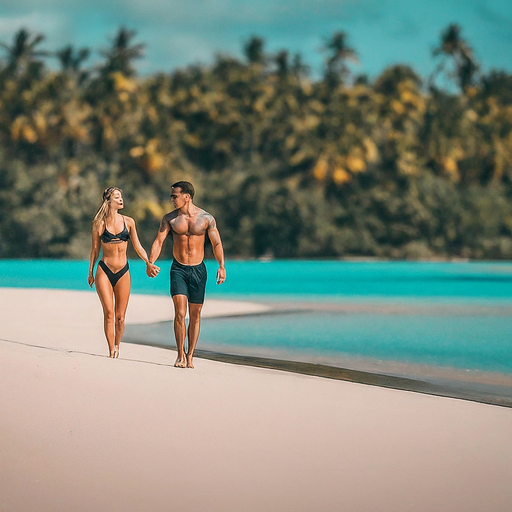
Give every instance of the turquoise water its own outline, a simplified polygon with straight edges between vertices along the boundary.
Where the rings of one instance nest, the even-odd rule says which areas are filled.
[[[322,311],[321,307],[316,309],[267,315],[203,320],[200,348],[220,346],[226,347],[264,350],[324,357],[346,356],[507,373],[512,374],[512,262],[444,263],[309,261],[228,261],[227,266],[227,282],[219,287],[215,285],[216,262],[208,261],[209,278],[207,296],[221,298],[242,298],[280,304],[355,305],[364,305],[363,310]],[[33,287],[87,290],[88,261],[2,260],[0,264],[0,287]],[[145,265],[139,261],[131,261],[132,289],[134,293],[168,294],[170,262],[159,262],[162,272],[156,279],[145,277]],[[165,333],[167,339],[172,340],[167,325]]]
[[[337,299],[341,297],[415,300],[512,301],[512,262],[440,263],[408,262],[280,261],[267,262],[253,261],[228,261],[227,266],[227,281],[218,287],[215,282],[216,261],[207,261],[209,276],[207,294],[216,296],[286,298]],[[37,287],[82,290],[87,290],[88,261],[36,260],[0,260],[0,287]],[[169,294],[169,261],[158,262],[162,270],[158,278],[150,279],[145,274],[145,266],[140,260],[130,261],[133,293]]]
[[[343,314],[313,311],[260,317],[217,319],[204,319],[201,337],[213,346],[231,345],[244,348],[244,353],[248,353],[247,348],[256,346],[268,350],[269,355],[278,348],[281,352],[289,353],[291,358],[296,355],[310,356],[313,361],[319,359],[325,363],[338,358],[365,358],[374,360],[415,364],[492,372],[512,373],[512,316],[473,315],[455,314],[451,315],[359,313]]]

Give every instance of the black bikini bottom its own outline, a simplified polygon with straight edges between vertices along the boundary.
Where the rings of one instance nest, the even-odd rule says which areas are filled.
[[[115,273],[113,273],[103,261],[104,260],[100,260],[98,264],[102,269],[108,278],[113,288],[114,288],[117,283],[125,274],[125,273],[129,271],[129,266],[127,261],[126,265],[122,269]]]

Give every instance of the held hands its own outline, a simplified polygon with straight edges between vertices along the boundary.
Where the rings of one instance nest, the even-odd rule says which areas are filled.
[[[160,271],[160,267],[148,262],[146,268],[146,272],[148,276],[148,277],[153,278],[157,276]]]
[[[225,281],[226,277],[226,273],[225,268],[220,268],[217,270],[216,281],[217,285],[221,284]]]

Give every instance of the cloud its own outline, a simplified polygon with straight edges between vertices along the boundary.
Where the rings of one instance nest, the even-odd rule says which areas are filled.
[[[8,44],[11,42],[16,32],[24,28],[35,34],[41,34],[46,35],[50,43],[50,39],[54,39],[58,40],[60,35],[67,31],[67,25],[65,17],[57,15],[34,12],[25,15],[8,17],[4,16],[0,16],[0,40]],[[49,33],[52,37],[48,37]]]

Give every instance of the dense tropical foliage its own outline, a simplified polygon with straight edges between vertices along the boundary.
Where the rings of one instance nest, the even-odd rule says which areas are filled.
[[[126,213],[135,217],[143,243],[148,248],[163,213],[171,209],[169,185],[182,178],[192,181],[198,189],[197,203],[216,216],[229,257],[337,257],[432,258],[437,257],[512,258],[512,76],[500,70],[483,74],[458,26],[452,25],[441,34],[439,46],[432,54],[437,64],[431,77],[421,78],[411,68],[398,64],[387,69],[374,80],[352,74],[350,61],[358,58],[344,33],[336,33],[324,43],[325,63],[323,77],[312,78],[300,55],[291,56],[286,50],[273,54],[266,53],[263,39],[252,37],[244,46],[244,59],[219,54],[213,63],[142,77],[136,75],[135,61],[143,56],[144,45],[135,43],[135,33],[121,28],[107,49],[101,50],[101,64],[86,67],[90,49],[65,48],[52,53],[43,50],[44,37],[20,30],[10,44],[2,43],[3,59],[0,64],[0,257],[88,257],[91,221],[104,188],[114,184],[124,189]]]

